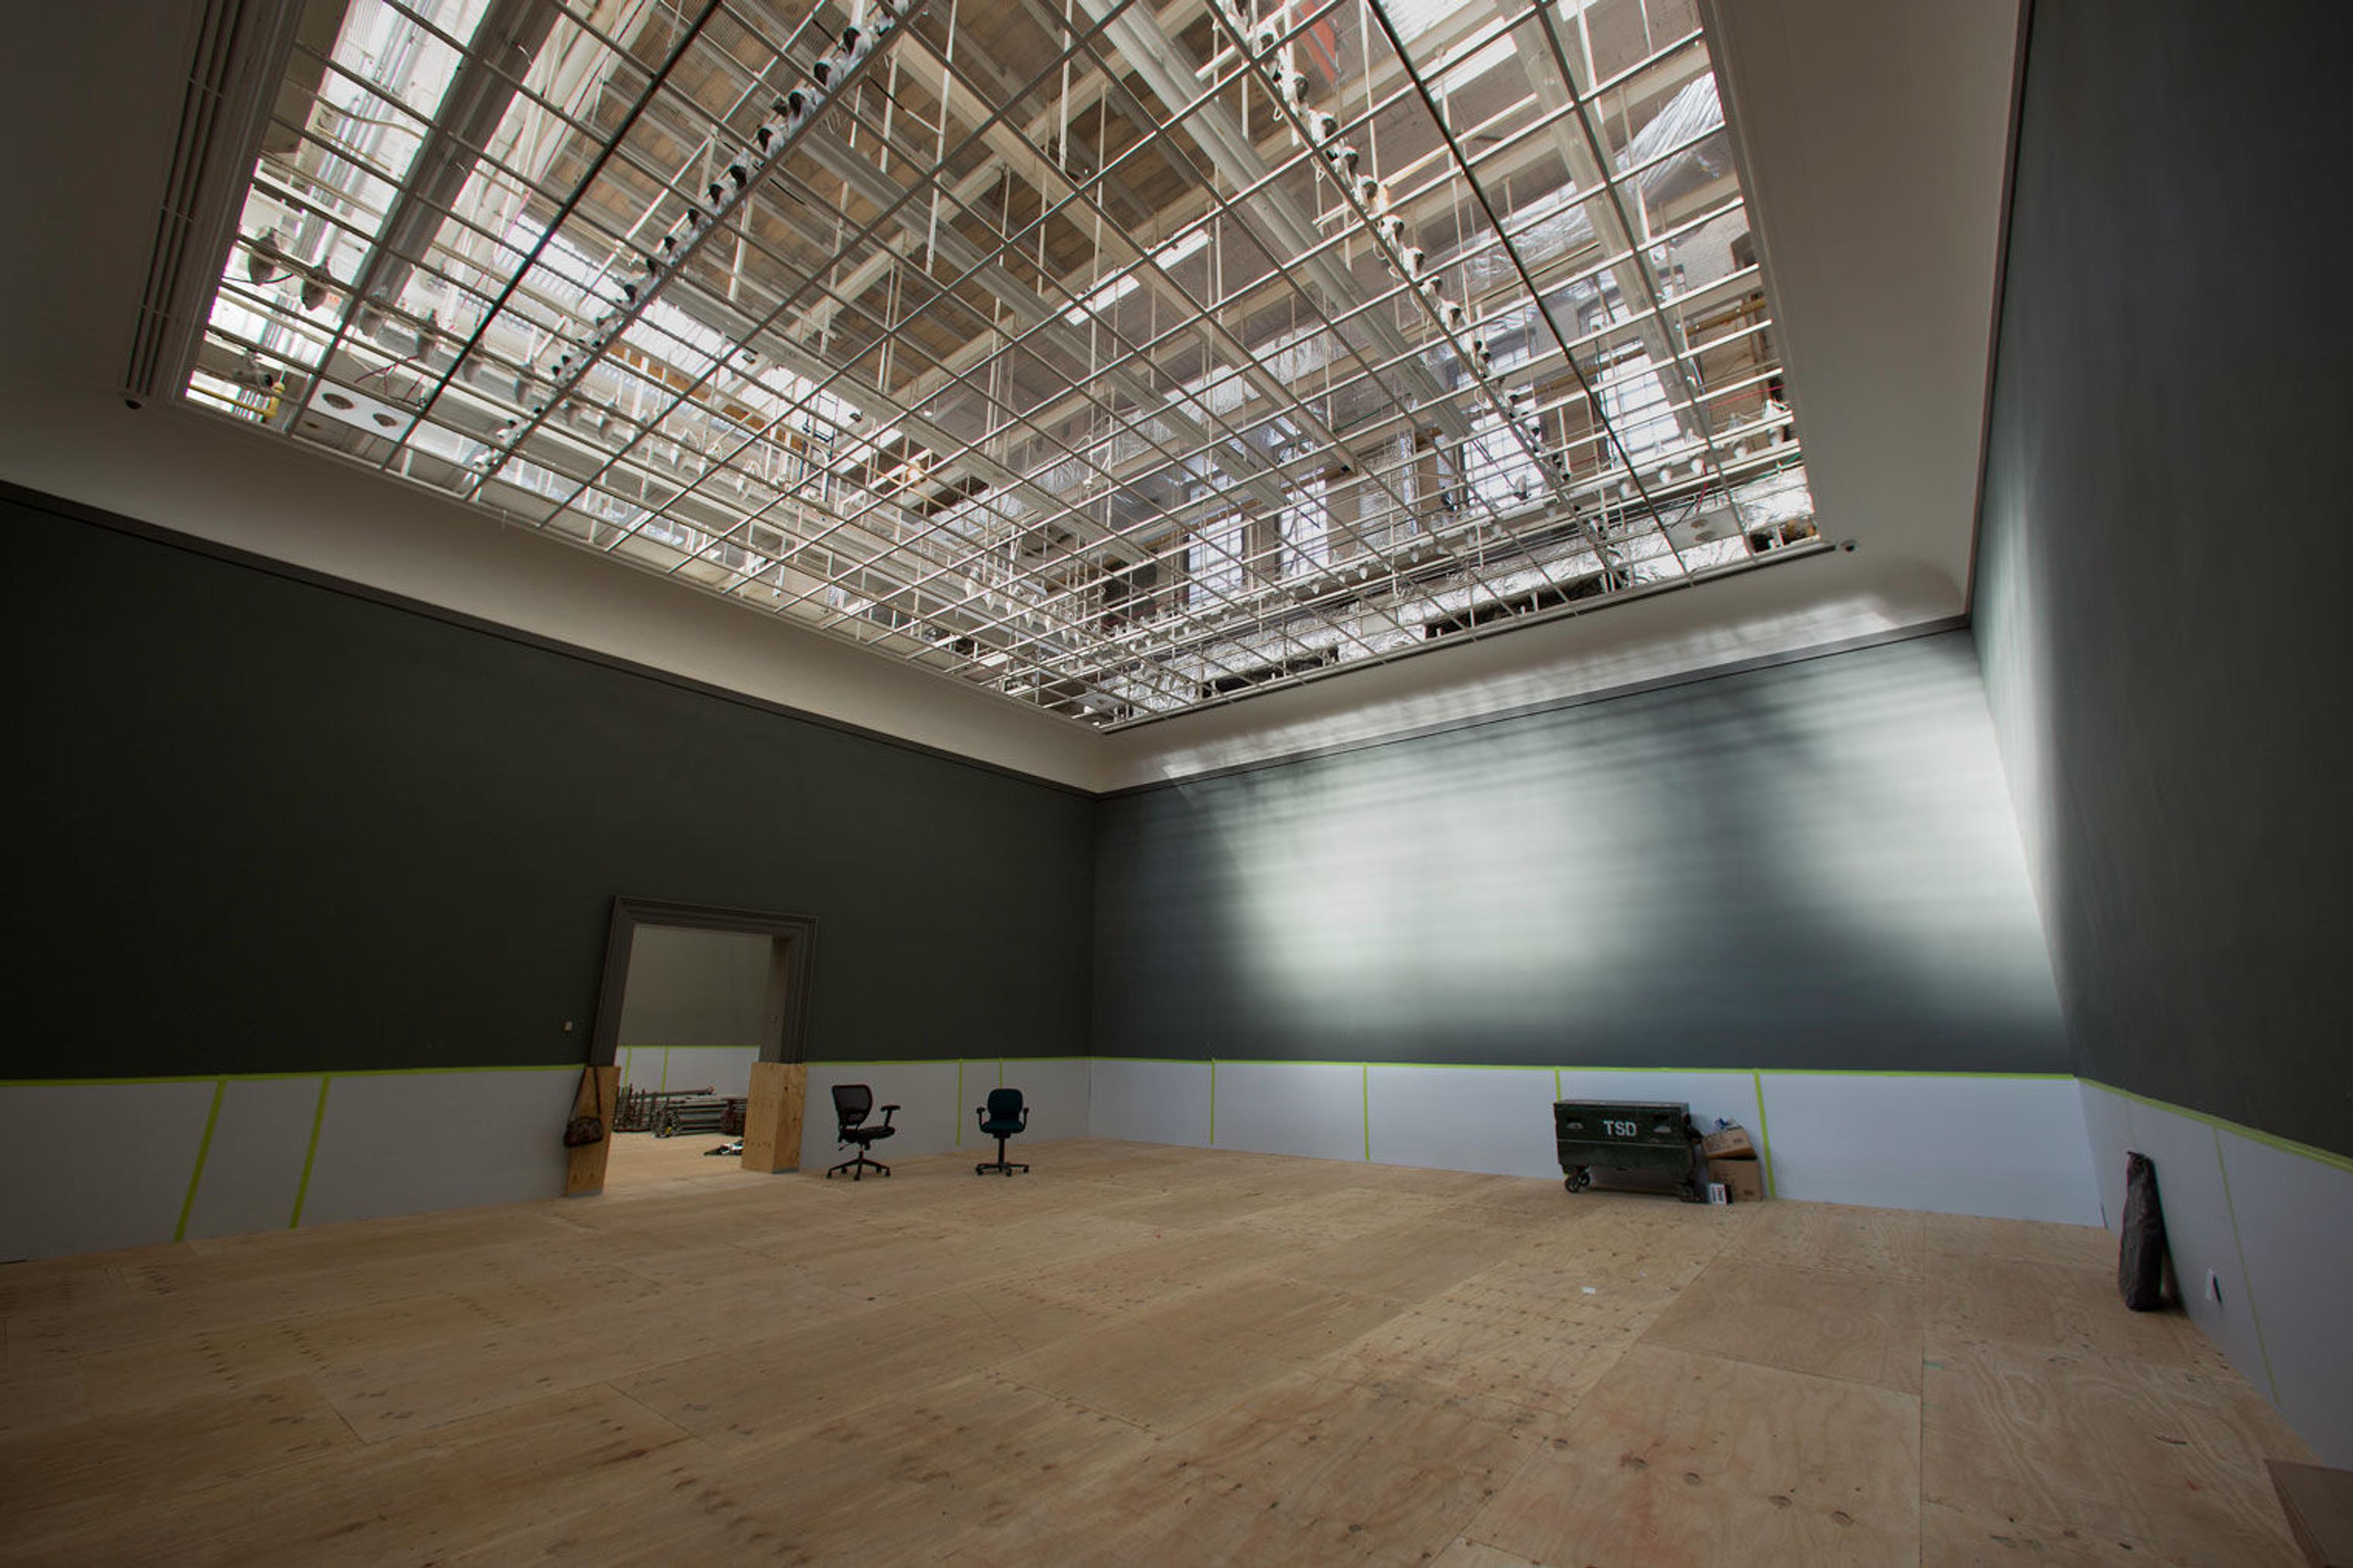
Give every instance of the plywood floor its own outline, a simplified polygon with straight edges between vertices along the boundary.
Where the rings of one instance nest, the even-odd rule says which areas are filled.
[[[615,1197],[637,1197],[649,1187],[731,1186],[744,1179],[764,1179],[760,1173],[744,1172],[740,1156],[712,1156],[710,1151],[739,1141],[735,1136],[712,1132],[681,1134],[667,1138],[642,1132],[614,1134],[608,1156],[606,1192]]]
[[[0,1268],[0,1561],[82,1563],[943,1563],[962,1565],[1363,1563],[1479,1564],[2293,1563],[2261,1461],[2305,1450],[2183,1319],[2126,1314],[2115,1298],[2109,1238],[2094,1230],[1781,1203],[1713,1209],[1637,1196],[1566,1195],[1555,1183],[1108,1142],[1032,1143],[1030,1177],[976,1179],[969,1153],[897,1162],[892,1179],[744,1178],[717,1159],[596,1198],[374,1222]]]

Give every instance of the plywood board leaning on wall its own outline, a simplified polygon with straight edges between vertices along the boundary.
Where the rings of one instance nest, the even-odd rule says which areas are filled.
[[[753,1065],[744,1131],[743,1168],[762,1173],[798,1169],[807,1087],[807,1064],[761,1061]]]
[[[604,1126],[605,1135],[594,1142],[569,1148],[565,1192],[565,1196],[595,1194],[603,1191],[609,1154],[612,1121],[617,1095],[619,1070],[617,1065],[591,1068],[580,1081],[569,1117],[596,1116]]]

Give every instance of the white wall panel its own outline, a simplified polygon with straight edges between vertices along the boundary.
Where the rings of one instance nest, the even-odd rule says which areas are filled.
[[[2274,1396],[2240,1258],[2239,1241],[2223,1181],[2217,1131],[2210,1123],[2150,1104],[2108,1096],[2124,1109],[2130,1137],[2126,1148],[2147,1154],[2154,1163],[2169,1250],[2188,1315],[2253,1387]],[[2094,1158],[2115,1168],[2119,1195],[2113,1212],[2121,1228],[2125,1152],[2094,1151]],[[2205,1275],[2211,1268],[2219,1278],[2221,1301],[2209,1299]]]
[[[289,1226],[318,1106],[321,1077],[234,1079],[227,1082],[185,1233],[187,1239],[245,1234]]]
[[[987,1091],[998,1084],[1021,1089],[1029,1110],[1030,1137],[1041,1140],[1089,1137],[1091,1063],[1086,1058],[1005,1058],[995,1064],[975,1061],[965,1063],[965,1094],[961,1107],[960,1134],[964,1144],[994,1152],[995,1142],[981,1137],[972,1110],[985,1103]],[[999,1068],[995,1078],[981,1078],[991,1064]]]
[[[575,1069],[335,1075],[330,1088],[301,1222],[311,1225],[440,1209],[554,1197],[562,1194],[567,1159],[560,1138],[579,1082]]]
[[[2103,1221],[2112,1231],[2120,1231],[2126,1194],[2126,1152],[2132,1147],[2130,1100],[2096,1084],[2079,1080],[2078,1085],[2089,1149],[2102,1208]]]
[[[1765,1112],[1777,1197],[2089,1225],[2099,1223],[2099,1198],[2086,1146],[2081,1102],[2073,1079],[1825,1074],[1767,1071],[1762,1075]]]
[[[2283,1414],[2327,1466],[2353,1467],[2353,1340],[2346,1328],[2353,1290],[2353,1171],[2222,1130],[2220,1135],[2221,1161],[2251,1284],[2251,1297]]]
[[[1189,1146],[1207,1146],[1210,1132],[1210,1073],[1207,1063],[1137,1059],[1103,1057],[1092,1059],[1089,1130],[1092,1137]]]
[[[869,1121],[880,1122],[881,1105],[897,1104],[902,1108],[890,1119],[896,1133],[873,1146],[871,1157],[888,1165],[896,1157],[913,1158],[958,1147],[959,1115],[969,1117],[958,1088],[957,1061],[815,1062],[808,1064],[808,1089],[803,1128],[801,1170],[816,1173],[853,1156],[855,1150],[837,1147],[838,1121],[830,1090],[835,1084],[864,1083],[872,1089],[876,1110]],[[980,1064],[963,1064],[965,1088],[977,1090],[995,1083],[994,1060]]]
[[[1494,1068],[1374,1064],[1368,1068],[1372,1159],[1380,1163],[1525,1176],[1559,1174],[1552,1129],[1553,1072],[1547,1068]]]
[[[1214,1142],[1217,1147],[1254,1152],[1363,1161],[1366,1155],[1366,1069],[1355,1063],[1219,1061],[1215,1066]]]
[[[0,1139],[0,1260],[49,1257],[169,1242],[176,1226],[217,1082],[206,1079],[183,1082],[0,1087],[0,1114],[7,1131]]]

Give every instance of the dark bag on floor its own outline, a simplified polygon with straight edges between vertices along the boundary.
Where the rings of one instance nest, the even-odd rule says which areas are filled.
[[[2167,1250],[2167,1238],[2153,1163],[2143,1153],[2127,1152],[2127,1186],[2117,1280],[2126,1304],[2134,1311],[2154,1310],[2165,1304],[2164,1278]]]
[[[584,1068],[583,1084],[594,1084],[596,1115],[576,1115],[568,1121],[564,1133],[564,1144],[567,1147],[577,1147],[596,1143],[606,1138],[606,1129],[602,1119],[601,1079],[596,1077],[594,1067]],[[577,1094],[575,1089],[575,1108],[577,1103]]]

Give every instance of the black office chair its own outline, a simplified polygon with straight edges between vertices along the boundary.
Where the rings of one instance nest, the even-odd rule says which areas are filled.
[[[1006,1159],[1006,1139],[1026,1131],[1029,1112],[1019,1089],[1001,1088],[989,1091],[986,1106],[975,1108],[981,1133],[997,1138],[999,1146],[997,1161],[976,1164],[976,1174],[997,1171],[1009,1176],[1016,1168],[1027,1173],[1030,1168],[1027,1163],[1010,1163]]]
[[[833,1085],[831,1091],[838,1117],[838,1146],[857,1146],[857,1155],[825,1171],[827,1178],[840,1171],[849,1171],[854,1182],[862,1179],[862,1168],[873,1168],[885,1176],[892,1174],[889,1167],[868,1157],[871,1143],[896,1134],[889,1118],[901,1107],[896,1104],[881,1107],[884,1119],[879,1125],[865,1125],[866,1118],[874,1109],[871,1087],[861,1084]]]

